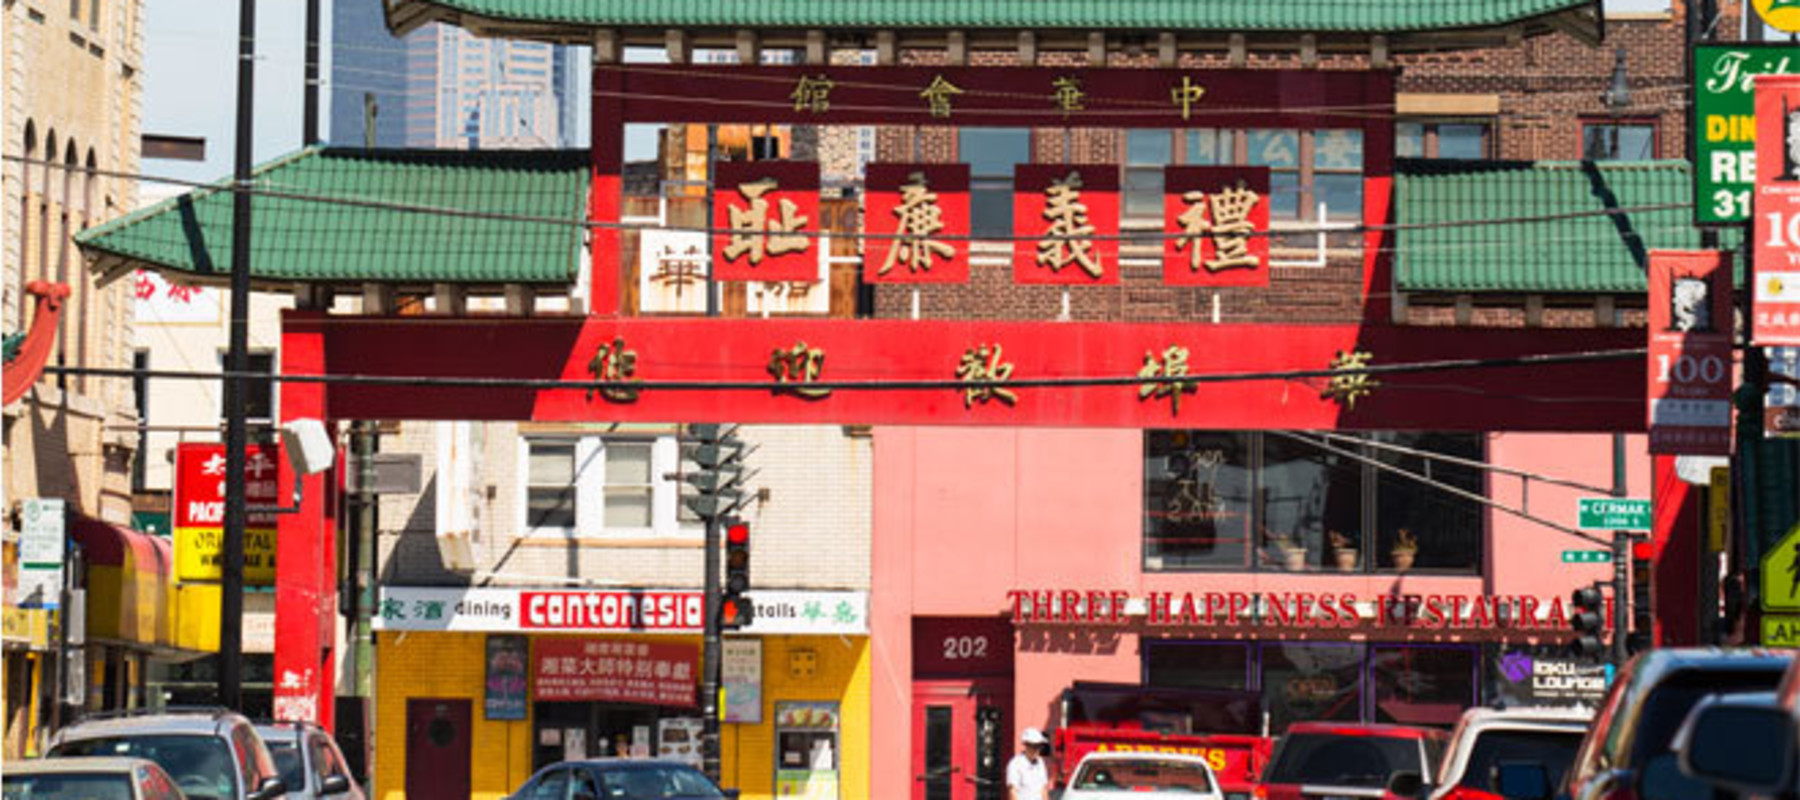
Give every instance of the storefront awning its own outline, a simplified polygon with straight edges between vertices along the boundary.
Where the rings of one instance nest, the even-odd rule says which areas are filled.
[[[86,631],[90,638],[115,641],[152,649],[174,646],[171,606],[173,553],[169,541],[76,513],[71,517],[70,535],[81,548],[86,564]]]

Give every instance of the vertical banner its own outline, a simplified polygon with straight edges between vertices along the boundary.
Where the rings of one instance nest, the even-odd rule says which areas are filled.
[[[25,498],[22,503],[21,533],[18,548],[18,581],[16,589],[16,605],[27,608],[55,609],[59,606],[64,582],[64,564],[68,558],[66,540],[66,502],[60,498]]]
[[[721,682],[725,698],[721,704],[723,722],[757,724],[762,721],[762,640],[755,638],[731,638],[722,640]]]
[[[225,510],[226,456],[224,444],[183,442],[177,446],[172,518],[176,581],[220,581],[223,573],[223,534]],[[245,531],[245,586],[269,586],[275,581],[276,518],[269,514],[249,514]],[[280,451],[274,444],[251,445],[245,461],[246,499],[250,506],[278,504]]]
[[[487,720],[513,721],[526,719],[528,684],[528,641],[524,635],[504,634],[491,634],[486,638],[484,715]]]
[[[1015,166],[1014,212],[1014,281],[1020,284],[1081,285],[1114,285],[1119,283],[1118,240],[1120,213],[1118,165],[1091,165],[1021,164]]]
[[[717,163],[711,226],[717,230],[730,230],[713,236],[713,265],[719,281],[774,281],[817,282],[822,251],[819,199],[819,165],[815,162],[755,161]]]
[[[1267,286],[1269,282],[1269,170],[1265,167],[1172,166],[1165,168],[1163,266],[1164,282],[1169,285],[1194,286]]]
[[[970,167],[966,164],[909,164],[885,163],[868,165],[865,178],[866,203],[864,219],[865,233],[901,237],[865,239],[863,280],[868,283],[967,283],[969,275],[969,243],[965,237],[970,233]]]
[[[1753,209],[1754,226],[1753,343],[1758,346],[1800,346],[1800,75],[1764,75],[1756,77],[1757,171]]]
[[[1731,330],[1732,323],[1730,254],[1713,251],[1651,251],[1649,263],[1648,428],[1651,454],[1730,455]]]

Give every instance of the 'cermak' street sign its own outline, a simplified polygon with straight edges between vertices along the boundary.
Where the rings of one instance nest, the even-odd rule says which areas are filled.
[[[1585,530],[1641,531],[1646,532],[1651,531],[1651,502],[1647,499],[1621,498],[1579,498],[1578,528]]]

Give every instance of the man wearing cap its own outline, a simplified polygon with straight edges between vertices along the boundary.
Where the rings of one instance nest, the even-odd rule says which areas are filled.
[[[1021,735],[1021,752],[1008,763],[1006,781],[1010,794],[1010,800],[1048,800],[1048,790],[1049,780],[1044,755],[1048,742],[1043,733],[1037,728],[1027,727]]]

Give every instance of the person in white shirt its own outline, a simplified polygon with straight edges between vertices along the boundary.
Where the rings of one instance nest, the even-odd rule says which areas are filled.
[[[1021,751],[1011,759],[1007,767],[1006,782],[1009,792],[1009,800],[1048,800],[1049,779],[1044,754],[1049,741],[1038,728],[1026,728],[1021,735]]]

